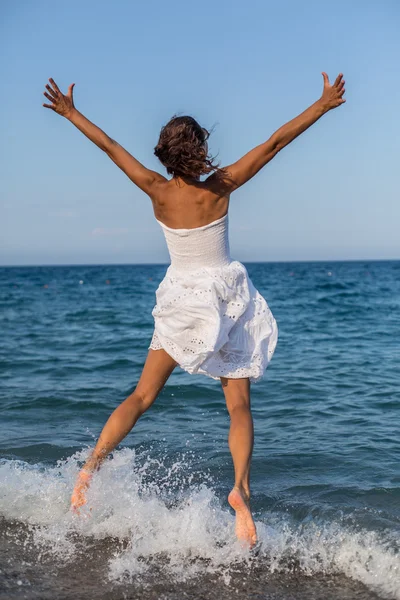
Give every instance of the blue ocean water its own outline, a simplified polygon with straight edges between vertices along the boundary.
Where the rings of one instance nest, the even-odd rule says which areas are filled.
[[[94,444],[111,411],[134,389],[146,356],[153,329],[151,311],[155,302],[155,291],[168,266],[162,265],[0,267],[0,598],[285,598],[385,598],[400,599],[400,261],[361,261],[355,262],[251,263],[245,265],[255,285],[266,299],[280,327],[277,349],[262,381],[252,385],[252,404],[255,423],[255,444],[252,467],[252,502],[261,544],[251,555],[236,545],[233,529],[234,518],[225,500],[234,479],[227,439],[229,423],[220,383],[211,379],[175,370],[161,395],[95,477],[88,498],[87,514],[79,520],[69,512],[69,499],[78,469]]]

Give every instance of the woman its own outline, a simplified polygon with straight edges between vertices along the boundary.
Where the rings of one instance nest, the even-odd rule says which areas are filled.
[[[265,300],[254,287],[244,266],[230,258],[228,236],[228,208],[231,193],[248,181],[282,149],[330,110],[345,102],[343,74],[339,74],[332,86],[327,75],[323,71],[324,85],[321,97],[301,114],[281,127],[265,142],[253,149],[236,162],[224,168],[219,168],[208,154],[208,132],[191,117],[173,117],[162,129],[155,153],[172,178],[168,179],[156,172],[146,168],[115,141],[87,119],[73,105],[73,83],[69,86],[67,95],[63,95],[52,78],[44,94],[52,104],[42,104],[68,119],[115,162],[137,186],[150,197],[156,219],[164,231],[171,259],[167,272],[156,293],[157,302],[153,310],[155,329],[141,377],[133,393],[124,400],[110,416],[91,455],[79,474],[71,500],[71,506],[76,512],[86,501],[85,495],[94,471],[98,469],[108,453],[113,450],[130,431],[138,419],[154,402],[177,364],[190,373],[200,373],[221,381],[230,418],[229,445],[234,464],[235,482],[227,500],[236,513],[236,536],[250,548],[257,542],[256,530],[249,504],[250,494],[249,472],[253,445],[253,423],[250,408],[250,384],[261,378],[275,350],[278,332],[276,322]],[[204,181],[199,180],[202,175],[209,175]]]

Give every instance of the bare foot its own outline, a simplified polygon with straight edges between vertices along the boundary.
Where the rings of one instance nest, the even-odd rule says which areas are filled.
[[[235,530],[237,538],[243,543],[253,549],[257,541],[257,536],[255,524],[250,510],[248,501],[241,490],[238,488],[234,487],[227,498],[230,505],[236,512],[236,521]]]
[[[86,497],[86,493],[89,487],[92,475],[86,471],[82,469],[79,474],[72,494],[71,501],[71,509],[77,514],[79,514],[79,509],[87,502]]]

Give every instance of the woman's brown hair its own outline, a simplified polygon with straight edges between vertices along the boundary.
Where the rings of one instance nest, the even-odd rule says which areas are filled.
[[[206,143],[211,133],[200,126],[198,122],[191,116],[180,116],[174,115],[167,124],[162,127],[158,143],[154,149],[154,153],[165,167],[168,174],[172,174],[174,177],[191,178],[197,179],[202,175],[208,174],[213,171],[219,171],[219,166],[213,162],[215,157],[208,156],[208,149]]]

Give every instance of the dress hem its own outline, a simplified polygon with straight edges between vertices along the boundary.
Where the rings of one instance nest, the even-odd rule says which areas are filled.
[[[243,372],[239,375],[235,375],[233,371],[224,372],[224,374],[212,374],[201,366],[207,361],[207,357],[199,366],[192,368],[181,364],[171,353],[168,349],[163,346],[155,329],[154,330],[152,341],[148,347],[149,350],[164,350],[177,364],[183,371],[191,375],[203,375],[217,381],[222,378],[229,379],[249,379],[251,383],[257,383],[263,378],[274,353],[277,341],[277,332],[272,345],[272,349],[268,351],[269,358],[263,367],[259,367],[257,376],[254,372],[254,367],[250,367],[239,365],[236,367]]]

